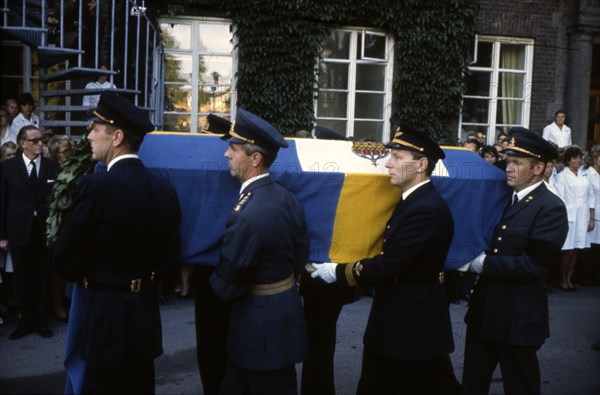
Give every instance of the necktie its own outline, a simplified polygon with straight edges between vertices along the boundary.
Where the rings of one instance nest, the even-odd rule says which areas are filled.
[[[516,205],[519,199],[518,200],[518,196],[519,195],[515,194],[513,196],[512,206]]]
[[[34,160],[31,160],[32,169],[29,176],[30,181],[33,187],[34,186],[37,184],[37,179],[36,164]]]

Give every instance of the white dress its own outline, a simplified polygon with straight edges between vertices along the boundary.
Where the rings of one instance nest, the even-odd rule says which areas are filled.
[[[562,129],[558,127],[554,121],[552,124],[546,126],[543,130],[543,138],[546,140],[551,141],[557,144],[561,148],[572,144],[571,130],[568,126],[563,124]]]
[[[585,172],[594,194],[595,200],[595,210],[594,217],[595,226],[593,231],[587,233],[588,243],[596,244],[600,244],[600,176],[596,170],[592,167],[589,167]]]
[[[568,220],[569,228],[566,240],[563,246],[562,250],[580,249],[589,247],[590,245],[587,239],[587,232],[590,216],[590,208],[594,208],[595,204],[595,199],[592,188],[588,180],[588,176],[584,174],[583,170],[579,170],[577,175],[572,172],[567,166],[563,171],[558,174],[556,187],[559,196],[563,201],[567,209]]]

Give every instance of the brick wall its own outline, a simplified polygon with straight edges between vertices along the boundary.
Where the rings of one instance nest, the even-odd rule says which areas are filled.
[[[566,11],[563,5],[563,1],[555,0],[501,0],[479,0],[480,9],[477,22],[479,35],[494,35],[530,38],[535,39],[534,48],[530,116],[530,129],[540,132],[544,126],[551,122],[555,111],[562,108],[564,104],[568,45],[565,29],[566,21]]]

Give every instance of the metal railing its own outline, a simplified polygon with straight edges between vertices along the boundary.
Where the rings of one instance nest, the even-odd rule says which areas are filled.
[[[152,122],[158,127],[162,127],[164,64],[164,52],[160,33],[143,1],[125,0],[3,0],[1,30],[38,51],[40,90],[40,119],[42,127],[64,127],[67,134],[71,134],[71,128],[85,126],[85,112],[90,109],[81,104],[84,95],[101,93],[101,89],[85,89],[86,84],[95,80],[101,75],[106,75],[120,93],[129,98],[138,106],[149,111]]]

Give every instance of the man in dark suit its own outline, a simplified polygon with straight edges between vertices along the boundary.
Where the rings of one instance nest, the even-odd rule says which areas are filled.
[[[395,134],[394,139],[385,146],[391,149],[390,158],[386,164],[392,183],[402,190],[402,197],[386,226],[381,254],[349,264],[324,263],[311,265],[317,270],[311,274],[329,283],[337,282],[340,286],[375,285],[375,295],[365,334],[362,369],[357,394],[435,394],[458,393],[458,386],[448,354],[454,349],[449,312],[441,274],[454,233],[453,219],[446,203],[432,185],[429,178],[438,160],[446,156],[437,143],[423,133],[407,125],[402,125]]]
[[[301,300],[295,281],[296,275],[300,273],[308,260],[309,244],[303,209],[293,194],[271,179],[267,170],[275,159],[280,147],[288,147],[287,143],[273,126],[261,118],[242,109],[238,109],[235,122],[223,139],[230,143],[224,155],[228,158],[230,174],[242,182],[239,201],[227,221],[220,262],[210,279],[210,284],[217,295],[224,300],[232,302],[228,339],[228,361],[221,390],[221,394],[297,394],[295,363],[301,362],[306,357],[306,331]]]
[[[507,184],[514,189],[512,200],[494,231],[491,247],[471,263],[472,270],[481,274],[474,290],[466,317],[467,331],[462,388],[464,394],[485,394],[489,392],[492,375],[499,362],[502,372],[505,394],[527,394],[534,395],[540,393],[540,373],[536,353],[549,335],[548,304],[545,286],[545,278],[549,268],[560,261],[562,247],[568,231],[567,214],[563,201],[545,187],[542,179],[546,163],[557,157],[557,150],[539,135],[523,128],[512,128],[509,133],[509,145],[504,151],[507,155]]]
[[[195,319],[197,359],[204,395],[218,395],[222,383],[227,363],[227,349],[226,342],[228,334],[229,320],[231,309],[231,303],[220,299],[211,288],[209,280],[215,269],[215,265],[195,265],[192,276],[195,298]],[[227,134],[231,127],[231,122],[213,114],[208,114],[204,130],[205,132],[221,134]]]
[[[3,250],[10,249],[14,267],[16,293],[20,316],[18,327],[8,338],[12,340],[18,339],[36,330],[45,338],[52,337],[52,332],[48,326],[51,274],[48,252],[46,245],[46,219],[48,215],[47,199],[59,171],[59,166],[55,161],[42,157],[43,143],[42,133],[36,126],[26,125],[18,131],[17,142],[23,153],[3,162],[1,180],[1,223],[0,246]]]
[[[82,281],[85,288],[83,295],[83,331],[78,348],[86,367],[83,392],[104,393],[154,393],[154,359],[162,353],[161,323],[155,277],[173,269],[179,258],[179,236],[178,229],[181,218],[177,197],[173,188],[166,182],[147,171],[136,154],[146,133],[154,129],[146,113],[127,100],[113,92],[103,92],[95,112],[91,130],[87,137],[91,144],[93,159],[107,164],[107,172],[87,174],[79,181],[67,222],[55,246],[55,264],[58,273],[69,281]]]

